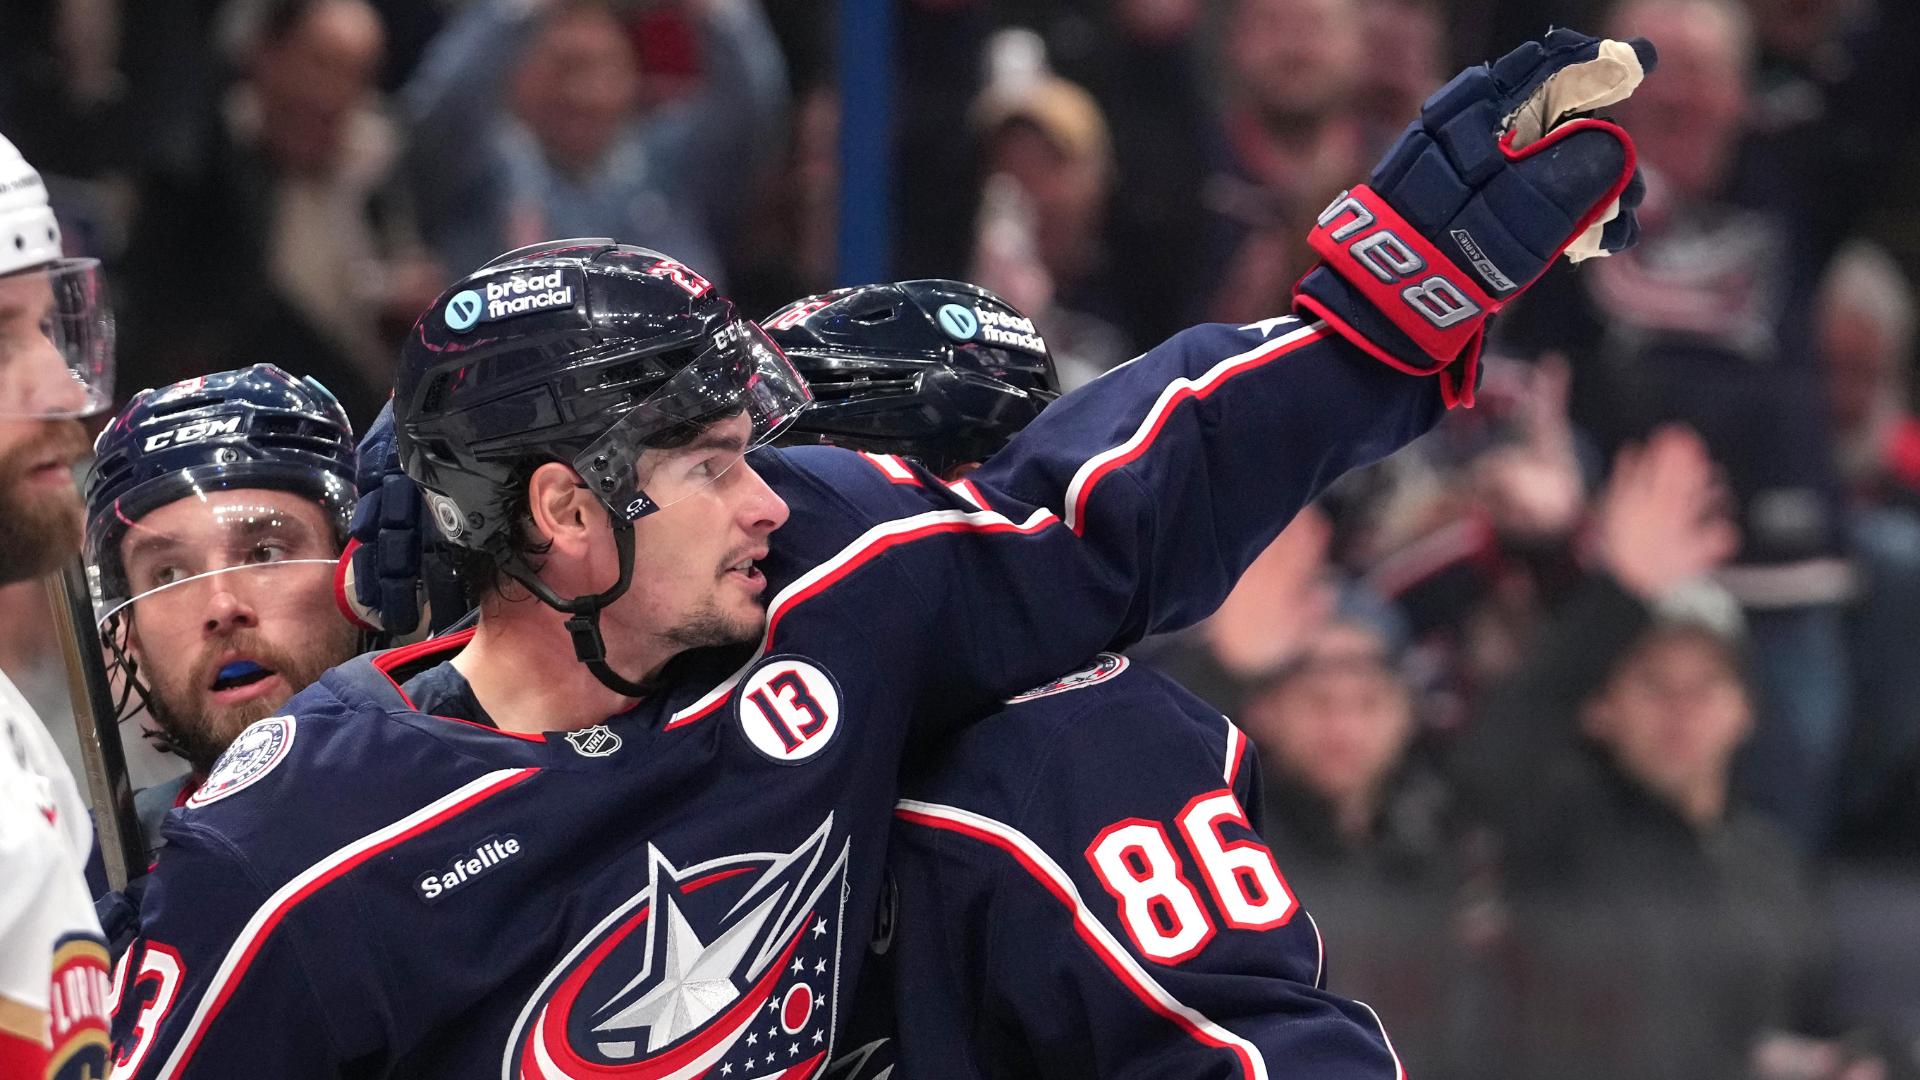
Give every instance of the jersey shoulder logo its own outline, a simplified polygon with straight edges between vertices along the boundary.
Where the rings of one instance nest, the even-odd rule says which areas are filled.
[[[751,745],[764,756],[783,764],[796,764],[815,757],[833,741],[841,720],[842,698],[836,682],[825,669],[800,656],[778,655],[765,659],[742,680],[735,697],[735,707],[740,727]]]
[[[1107,680],[1126,670],[1130,663],[1127,657],[1116,653],[1099,653],[1094,662],[1090,665],[1008,699],[1007,704],[1017,704],[1061,693],[1085,688]]]
[[[591,758],[606,757],[618,751],[622,745],[622,738],[605,725],[601,724],[580,730],[567,732],[565,738],[580,755]]]
[[[648,885],[601,920],[545,978],[516,1021],[500,1074],[509,1080],[536,1080],[565,1076],[661,1080],[698,1077],[776,1077],[799,1080],[819,1074],[830,1055],[837,1016],[848,844],[833,845],[832,815],[792,852],[743,854],[678,867],[656,848],[648,846]]]
[[[108,1030],[111,987],[108,953],[103,943],[92,933],[67,934],[55,944],[46,1022],[52,1045],[44,1075],[50,1080],[86,1080],[107,1075],[112,1055]],[[0,1023],[0,1059],[6,1058],[4,1044],[8,1026]]]
[[[202,807],[225,798],[255,783],[285,759],[294,740],[296,728],[295,717],[288,715],[263,718],[246,728],[217,760],[206,780],[183,804],[190,808]]]

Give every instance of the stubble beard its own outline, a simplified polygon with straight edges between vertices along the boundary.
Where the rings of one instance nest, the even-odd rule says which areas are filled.
[[[205,775],[237,735],[253,723],[281,710],[288,698],[264,696],[225,708],[206,705],[203,692],[213,673],[210,656],[202,654],[184,672],[162,675],[150,669],[142,669],[148,680],[148,709],[159,728],[156,736],[163,748],[187,760],[197,774]],[[221,642],[215,653],[236,647],[281,677],[292,694],[298,693],[330,668],[353,657],[358,633],[342,622],[302,648],[284,651],[249,637]]]
[[[73,459],[85,450],[85,431],[76,420],[50,422],[44,436],[15,447],[0,458],[0,585],[36,578],[53,571],[79,550],[84,526],[84,509],[76,486],[43,487],[27,477],[33,462],[45,459],[49,442],[73,443]]]
[[[764,608],[756,601],[749,613],[728,614],[711,598],[661,635],[663,640],[681,649],[690,649],[741,644],[755,640],[765,627],[766,615]]]

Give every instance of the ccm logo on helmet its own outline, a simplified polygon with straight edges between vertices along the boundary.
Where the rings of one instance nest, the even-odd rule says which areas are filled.
[[[238,434],[243,417],[235,416],[227,418],[196,421],[149,436],[143,444],[143,451],[156,451],[167,447],[199,441],[216,436]]]

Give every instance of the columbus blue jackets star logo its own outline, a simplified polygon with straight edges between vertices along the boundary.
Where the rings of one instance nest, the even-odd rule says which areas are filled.
[[[848,846],[831,853],[832,816],[793,852],[729,856],[680,869],[656,848],[648,847],[649,884],[592,930],[547,978],[523,1011],[510,1042],[503,1076],[543,1080],[590,1075],[635,1080],[690,1080],[695,1077],[800,1079],[817,1073],[831,1052]]]

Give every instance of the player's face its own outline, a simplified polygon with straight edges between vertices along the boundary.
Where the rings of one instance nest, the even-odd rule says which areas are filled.
[[[765,623],[766,581],[755,563],[766,555],[771,534],[785,522],[789,509],[743,457],[698,490],[635,522],[635,573],[629,595],[607,612],[610,619],[677,649],[734,643],[756,639]],[[708,434],[735,450],[744,445],[752,426],[743,414],[715,424]]]
[[[79,548],[84,513],[72,469],[88,448],[84,430],[77,419],[0,418],[0,583],[24,580],[51,571]],[[49,323],[56,313],[53,291],[44,275],[32,273],[0,277],[0,398],[49,412],[78,409],[85,393],[69,375],[61,352],[50,336]]]
[[[129,607],[130,647],[148,687],[155,716],[169,742],[198,769],[205,770],[243,728],[277,710],[293,694],[353,654],[357,636],[333,605],[331,561],[339,552],[327,511],[308,498],[272,489],[219,491],[170,503],[142,517],[121,542],[121,556],[135,600]]]
[[[1588,733],[1607,747],[1624,771],[1658,793],[1685,793],[1698,784],[1723,781],[1730,759],[1751,728],[1751,709],[1744,686],[1724,647],[1701,631],[1662,635],[1629,656],[1583,720]]]

